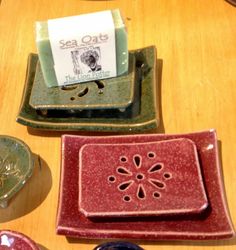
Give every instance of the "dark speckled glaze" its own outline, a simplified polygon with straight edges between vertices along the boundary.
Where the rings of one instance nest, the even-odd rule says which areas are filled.
[[[134,96],[136,69],[135,55],[130,52],[129,59],[129,70],[128,74],[114,78],[77,84],[68,86],[48,88],[44,80],[39,61],[38,63],[29,103],[34,109],[53,110],[80,110],[87,109],[85,110],[98,109],[112,109],[116,108],[121,109],[126,109],[133,102]]]
[[[16,232],[14,231],[4,230],[0,230],[0,250],[40,250],[36,243],[28,237],[21,233]]]
[[[225,239],[233,237],[235,233],[230,217],[226,201],[218,153],[217,139],[215,130],[187,134],[175,135],[156,134],[100,137],[89,137],[66,135],[62,136],[62,154],[61,177],[59,200],[56,230],[58,234],[74,237],[83,238],[108,238],[131,239],[154,240],[198,240]],[[186,138],[192,140],[196,145],[208,200],[210,205],[200,217],[191,215],[176,216],[150,217],[116,218],[102,218],[95,220],[90,219],[79,211],[78,202],[79,188],[78,179],[79,153],[81,148],[86,144],[94,144],[98,143],[103,144],[140,143],[161,141],[166,140],[177,139],[179,138]]]
[[[35,75],[36,67],[38,61],[38,57],[35,53],[29,55],[25,87],[24,90],[22,100],[17,118],[17,122],[37,129],[41,129],[65,131],[83,131],[124,132],[131,132],[155,129],[158,125],[160,120],[159,109],[157,106],[156,96],[159,96],[159,94],[156,82],[157,77],[156,76],[157,71],[156,66],[156,49],[153,45],[149,47],[129,52],[134,54],[136,59],[136,67],[139,68],[138,79],[141,79],[141,94],[135,93],[133,105],[129,105],[124,112],[114,110],[104,114],[105,111],[101,110],[81,111],[80,117],[69,110],[65,113],[55,112],[55,110],[46,116],[38,113],[36,109],[32,108],[29,103]],[[100,115],[103,115],[102,119]]]

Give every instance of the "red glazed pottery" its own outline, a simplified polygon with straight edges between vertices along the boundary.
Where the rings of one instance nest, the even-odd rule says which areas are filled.
[[[79,209],[85,216],[92,217],[106,217],[143,216],[151,216],[186,214],[195,214],[203,211],[207,208],[208,204],[203,182],[195,144],[191,140],[183,138],[158,142],[135,143],[123,144],[87,144],[82,147],[80,151],[79,163]]]
[[[162,134],[153,134],[139,135],[96,137],[65,135],[62,138],[62,153],[61,174],[58,209],[56,230],[58,234],[73,237],[91,239],[111,238],[124,239],[161,240],[214,240],[232,238],[235,233],[230,217],[225,196],[218,149],[217,139],[215,129],[206,131],[187,134],[172,135]],[[209,204],[208,208],[200,216],[190,215],[186,215],[168,216],[159,218],[159,216],[123,218],[100,218],[95,220],[87,217],[79,210],[78,201],[79,191],[79,153],[82,147],[86,144],[114,144],[154,142],[174,139],[185,138],[192,140],[195,143],[197,150],[203,178]]]
[[[0,249],[3,250],[40,250],[38,246],[37,246],[35,242],[25,235],[21,233],[13,231],[7,230],[0,230]]]

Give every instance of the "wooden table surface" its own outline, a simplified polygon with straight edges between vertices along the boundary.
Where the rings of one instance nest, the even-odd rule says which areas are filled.
[[[221,154],[225,185],[229,207],[234,225],[236,222],[236,104],[236,8],[223,0],[116,0],[112,1],[66,0],[2,0],[0,9],[0,134],[15,136],[26,142],[34,153],[40,155],[42,162],[41,170],[37,164],[32,177],[18,195],[12,199],[7,209],[0,209],[0,229],[9,229],[19,231],[34,239],[43,249],[56,250],[78,249],[83,250],[90,250],[103,240],[77,240],[70,242],[63,236],[57,236],[55,232],[55,225],[58,197],[60,170],[60,149],[62,132],[43,132],[30,129],[17,123],[16,119],[23,91],[28,54],[36,51],[34,25],[35,21],[108,9],[120,8],[126,20],[129,37],[129,49],[135,49],[151,45],[156,45],[158,52],[158,58],[163,60],[161,87],[161,102],[162,124],[156,132],[179,133],[198,131],[215,128],[221,143]],[[207,242],[136,242],[147,250],[162,249],[236,249],[236,239],[225,241]],[[81,134],[80,131],[73,134]]]

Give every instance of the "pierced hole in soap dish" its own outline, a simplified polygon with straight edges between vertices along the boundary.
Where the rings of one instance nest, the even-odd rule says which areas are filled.
[[[131,197],[127,195],[123,197],[123,200],[126,202],[130,202],[131,201]]]
[[[158,180],[152,179],[148,181],[153,185],[158,188],[163,189],[165,188],[165,184],[162,182]]]
[[[68,91],[76,89],[78,86],[73,85],[65,86],[67,85],[63,86],[62,85],[61,90]]]
[[[127,168],[122,167],[118,167],[117,169],[117,173],[124,175],[131,175],[133,174],[126,169]]]
[[[154,165],[147,171],[150,173],[154,173],[162,169],[163,165],[159,163],[158,163]]]
[[[78,93],[78,97],[82,97],[86,95],[87,94],[89,90],[87,86],[86,88],[85,88]]]
[[[105,86],[104,82],[100,80],[95,80],[94,82],[96,83],[98,88],[101,89],[103,89]]]
[[[109,176],[108,179],[109,182],[114,183],[116,180],[115,176]]]
[[[169,173],[167,172],[166,173],[165,172],[163,176],[165,177],[163,178],[169,179],[173,176]]]
[[[121,156],[120,159],[121,162],[127,162],[128,161],[127,157],[123,156]]]
[[[148,157],[151,158],[155,158],[156,156],[157,155],[153,152],[148,152]]]
[[[137,155],[136,154],[133,158],[134,162],[136,166],[136,167],[140,167],[141,165],[141,158],[142,160],[141,156]]]
[[[137,196],[139,199],[143,199],[147,196],[146,195],[145,191],[142,185],[139,185],[138,189]]]
[[[71,97],[70,100],[73,101],[75,100],[75,97]]]
[[[140,173],[136,175],[136,178],[139,180],[143,180],[144,179],[144,175]]]
[[[128,189],[131,185],[133,182],[131,181],[127,182],[124,182],[119,185],[118,188],[120,191],[124,191]]]
[[[161,196],[162,195],[158,192],[154,192],[153,195],[154,198],[160,198]]]

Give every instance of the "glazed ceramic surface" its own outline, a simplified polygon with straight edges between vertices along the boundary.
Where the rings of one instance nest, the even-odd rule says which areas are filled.
[[[62,155],[61,176],[59,200],[57,220],[57,233],[71,237],[86,238],[121,238],[132,239],[155,240],[203,240],[232,238],[235,234],[229,214],[225,197],[218,152],[217,138],[214,130],[189,134],[173,135],[156,134],[121,136],[95,137],[87,137],[67,135],[63,136],[62,141]],[[191,140],[195,143],[200,161],[201,170],[209,203],[209,207],[200,216],[192,215],[184,215],[156,217],[152,217],[114,218],[102,218],[94,220],[88,218],[83,213],[79,211],[78,200],[80,186],[78,182],[79,178],[79,153],[82,147],[87,144],[111,144],[134,143],[154,142],[173,139],[186,138]]]
[[[30,100],[30,105],[35,109],[52,110],[56,110],[58,109],[63,110],[106,109],[114,108],[121,109],[126,109],[133,101],[134,95],[136,68],[135,56],[131,53],[129,57],[129,71],[127,75],[109,79],[77,84],[68,86],[48,88],[44,80],[39,61],[36,68],[35,79],[32,88]]]
[[[136,69],[140,75],[137,79],[141,79],[141,92],[140,96],[135,94],[134,98],[139,98],[133,102],[137,103],[129,111],[130,105],[125,112],[112,112],[104,115],[104,118],[96,118],[96,112],[81,114],[81,117],[77,117],[70,114],[63,114],[63,116],[58,115],[57,113],[50,116],[45,116],[39,113],[29,105],[29,102],[33,84],[38,58],[37,54],[31,54],[29,58],[26,82],[19,113],[17,117],[17,121],[22,124],[25,125],[40,129],[57,130],[67,130],[71,131],[75,130],[94,131],[139,131],[156,128],[159,123],[159,111],[157,106],[156,108],[156,94],[158,97],[158,90],[156,84],[156,50],[153,46],[129,52],[135,54],[136,64]]]
[[[0,249],[3,250],[40,250],[36,243],[28,237],[21,233],[16,232],[14,231],[4,230],[0,230]]]
[[[43,117],[54,118],[112,118],[123,119],[132,118],[140,114],[140,106],[141,104],[140,99],[141,83],[142,79],[141,74],[141,68],[136,68],[135,58],[134,54],[130,54],[130,71],[128,75],[116,78],[113,78],[108,80],[76,84],[78,85],[60,87],[48,88],[43,81],[43,77],[40,68],[39,61],[37,64],[36,71],[30,98],[30,105],[36,110],[37,114]]]
[[[207,209],[208,203],[203,182],[195,144],[187,138],[157,142],[120,144],[88,144],[83,146],[79,154],[79,210],[88,217],[110,217],[151,216],[186,214],[194,214],[202,212]]]
[[[0,136],[0,205],[3,207],[7,206],[7,201],[21,189],[24,185],[29,177],[31,176],[33,168],[33,161],[31,152],[29,148],[26,144],[19,140],[15,138],[7,136]]]

